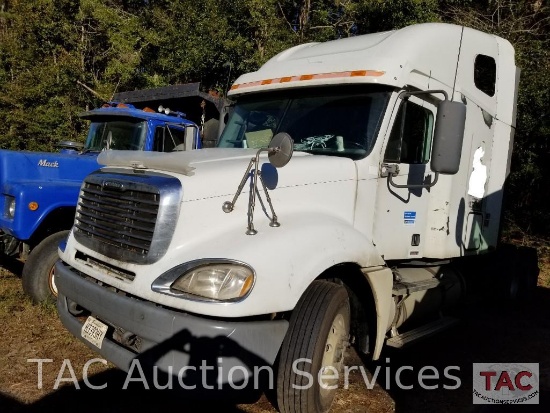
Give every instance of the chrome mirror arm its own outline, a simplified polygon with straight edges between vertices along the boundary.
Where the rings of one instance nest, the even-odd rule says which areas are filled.
[[[392,178],[399,174],[399,165],[395,164],[390,164],[382,163],[381,168],[380,177],[387,177],[389,184],[394,187],[397,188],[413,189],[430,188],[434,186],[438,181],[439,176],[439,172],[435,172],[434,178],[432,182],[424,184],[405,184],[403,185],[395,183]]]

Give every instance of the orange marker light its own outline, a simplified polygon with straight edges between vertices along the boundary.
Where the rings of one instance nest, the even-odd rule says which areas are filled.
[[[243,297],[249,291],[252,286],[253,281],[253,277],[252,276],[248,276],[244,283],[242,289],[241,287],[240,297]]]
[[[233,90],[256,86],[276,84],[292,82],[326,79],[358,77],[379,77],[384,75],[385,71],[369,70],[353,70],[355,71],[332,72],[326,73],[308,74],[268,79],[240,84],[235,84],[230,88]]]
[[[28,204],[28,206],[29,210],[34,211],[36,211],[39,207],[38,203],[33,201]]]

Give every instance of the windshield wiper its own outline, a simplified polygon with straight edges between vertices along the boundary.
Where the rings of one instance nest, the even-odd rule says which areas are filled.
[[[92,148],[88,148],[81,151],[81,154],[84,154],[92,152],[98,152],[98,153],[102,151],[99,149]]]

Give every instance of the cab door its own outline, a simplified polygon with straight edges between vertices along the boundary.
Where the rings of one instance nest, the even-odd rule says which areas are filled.
[[[423,241],[426,234],[430,189],[413,187],[413,186],[432,183],[435,175],[430,168],[430,159],[436,112],[435,105],[417,96],[412,96],[407,99],[398,99],[392,115],[392,120],[384,138],[384,142],[379,170],[373,229],[373,241],[385,260],[419,258],[423,257]],[[388,172],[393,175],[390,181],[387,176]]]

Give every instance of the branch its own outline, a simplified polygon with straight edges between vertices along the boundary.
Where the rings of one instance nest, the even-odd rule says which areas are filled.
[[[109,100],[107,99],[106,99],[97,92],[92,89],[83,83],[78,80],[75,82],[84,88],[98,98],[105,102]]]
[[[287,18],[284,12],[280,3],[281,2],[277,2],[278,5],[282,15],[284,19],[288,25],[291,31],[297,36],[298,36],[298,33],[293,29],[292,25],[288,19]]]
[[[116,86],[115,87],[111,96],[109,100],[112,101],[114,98],[114,94],[115,96],[116,90],[117,90],[121,80],[121,78],[119,78],[119,79]]]

